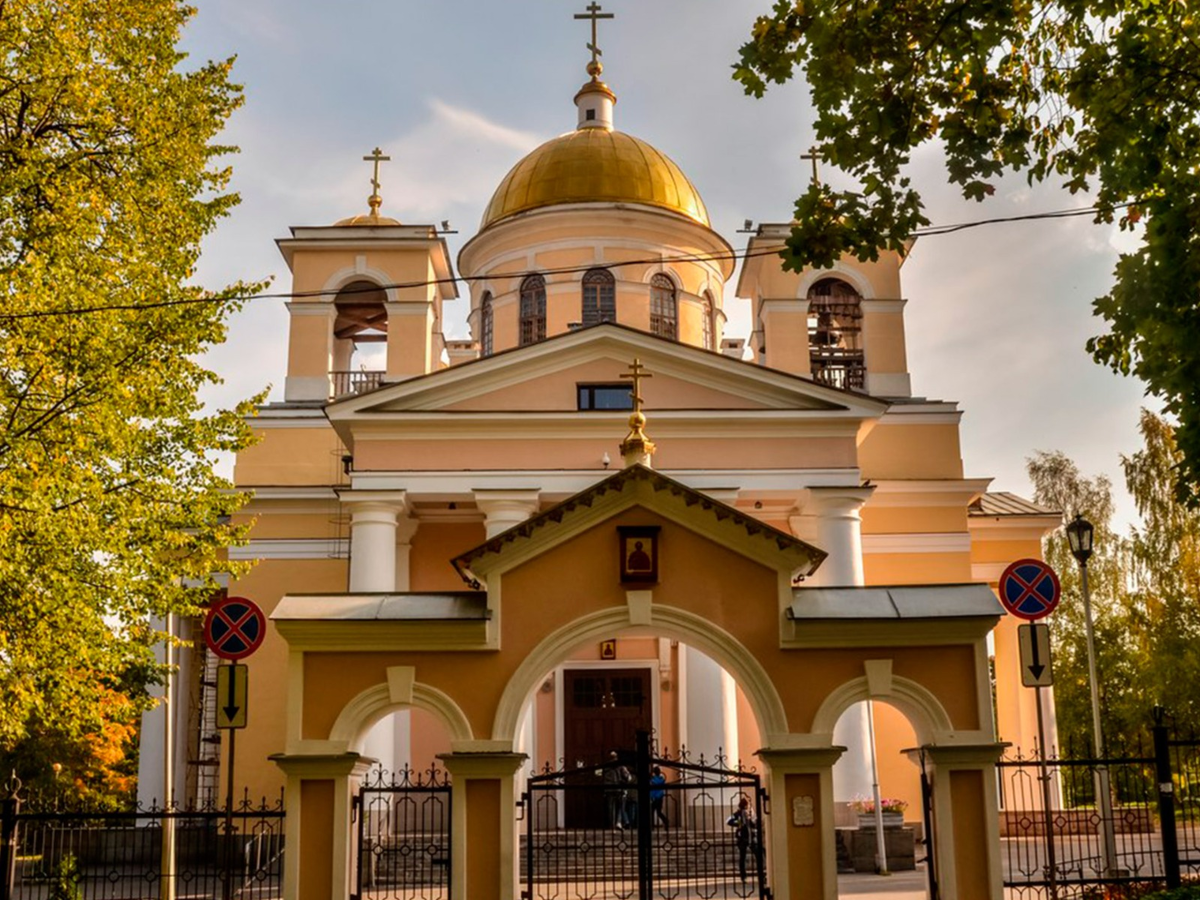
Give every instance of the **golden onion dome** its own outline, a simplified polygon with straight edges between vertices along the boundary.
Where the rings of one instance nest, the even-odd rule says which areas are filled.
[[[672,160],[646,142],[622,132],[596,127],[582,127],[541,145],[519,162],[504,178],[486,208],[481,224],[482,229],[515,214],[558,204],[600,202],[643,204],[677,213],[706,226],[710,224],[706,208],[696,189]]]

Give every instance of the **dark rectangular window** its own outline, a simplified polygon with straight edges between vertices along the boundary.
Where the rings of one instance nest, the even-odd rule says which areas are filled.
[[[616,384],[577,384],[577,409],[582,410],[633,410],[633,403],[631,393],[631,385],[626,382]]]

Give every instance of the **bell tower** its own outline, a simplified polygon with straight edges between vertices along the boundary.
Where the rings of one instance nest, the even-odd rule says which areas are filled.
[[[863,263],[851,258],[839,261],[829,269],[806,269],[798,273],[783,270],[777,254],[791,231],[791,224],[761,224],[750,239],[735,296],[751,300],[753,326],[750,341],[754,362],[836,387],[850,389],[885,398],[911,397],[910,377],[907,366],[900,271],[906,255],[890,251],[881,252],[877,261]]]
[[[390,159],[377,149],[363,160],[373,162],[372,192],[368,200],[369,212],[343,219],[330,226],[291,227],[291,237],[276,241],[292,274],[293,299],[287,304],[290,320],[285,401],[322,403],[437,370],[444,365],[443,302],[457,297],[453,268],[446,243],[433,225],[404,225],[393,218],[380,215],[379,163]]]

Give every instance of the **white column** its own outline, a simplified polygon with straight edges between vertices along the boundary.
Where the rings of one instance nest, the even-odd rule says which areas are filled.
[[[686,748],[693,763],[702,755],[710,762],[719,751],[725,755],[730,765],[736,765],[738,749],[737,729],[736,685],[732,677],[716,662],[694,647],[681,645],[686,658],[682,673],[686,683],[684,712],[686,720],[680,733],[686,736]]]
[[[833,767],[833,795],[835,801],[847,803],[858,797],[871,797],[871,764],[866,702],[860,702],[852,705],[845,711],[834,728],[833,746],[844,746],[846,750]],[[842,825],[853,825],[853,818],[836,823]]]
[[[809,489],[809,500],[804,511],[817,517],[817,545],[829,554],[819,569],[822,586],[860,586],[864,584],[860,509],[874,489],[869,487],[861,488],[814,487]]]
[[[829,554],[818,570],[819,585],[823,587],[854,587],[864,585],[860,508],[873,492],[873,488],[849,487],[812,487],[802,512],[815,517],[816,535],[815,544]],[[845,803],[857,797],[869,796],[871,789],[871,761],[866,703],[858,703],[848,708],[835,726],[834,745],[848,748],[833,769],[833,792],[836,803]]]
[[[351,512],[351,534],[350,591],[386,593],[396,590],[397,558],[397,525],[399,516],[404,507],[403,493],[394,499],[351,500],[349,504]]]
[[[486,536],[491,538],[521,523],[539,511],[540,489],[527,489],[523,490],[478,490],[473,493],[477,507],[484,513]]]

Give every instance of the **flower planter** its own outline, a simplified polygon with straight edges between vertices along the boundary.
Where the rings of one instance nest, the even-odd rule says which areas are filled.
[[[882,815],[882,821],[884,829],[904,827],[904,814],[901,812],[884,812]],[[876,826],[876,818],[874,813],[860,813],[858,817],[858,827],[861,829],[867,829],[874,830]]]

